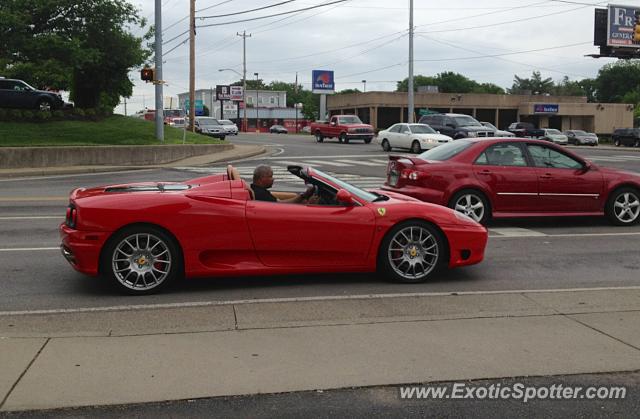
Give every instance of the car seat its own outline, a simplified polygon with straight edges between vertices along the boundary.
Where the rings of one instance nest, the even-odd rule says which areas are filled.
[[[502,154],[501,159],[501,165],[507,166],[511,166],[514,165],[515,159],[515,153],[511,151],[506,151]]]

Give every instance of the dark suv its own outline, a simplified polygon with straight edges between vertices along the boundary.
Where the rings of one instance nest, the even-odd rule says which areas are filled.
[[[468,115],[462,114],[446,113],[448,114],[437,114],[425,115],[420,118],[419,123],[428,125],[432,128],[440,133],[456,139],[471,137],[494,137],[494,131],[489,129],[472,117]]]
[[[640,128],[618,128],[620,129],[615,129],[612,135],[612,139],[615,146],[620,146],[620,145],[640,147]]]
[[[37,109],[43,111],[49,111],[62,108],[66,105],[62,98],[58,93],[40,90],[34,88],[21,80],[0,78],[0,108],[16,108]]]

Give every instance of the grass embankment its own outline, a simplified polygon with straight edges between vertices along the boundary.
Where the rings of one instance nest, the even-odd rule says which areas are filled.
[[[114,115],[99,121],[62,121],[40,122],[0,122],[0,146],[9,147],[58,146],[88,146],[111,145],[158,145],[162,144],[155,136],[155,122],[119,115]],[[164,135],[164,144],[183,144],[183,130],[176,128],[165,126]],[[185,143],[192,144],[202,144],[225,143],[217,139],[193,133],[187,131]]]

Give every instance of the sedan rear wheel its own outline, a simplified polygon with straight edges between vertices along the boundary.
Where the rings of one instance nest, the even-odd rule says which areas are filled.
[[[52,107],[52,105],[50,101],[46,99],[42,99],[38,102],[37,107],[39,111],[51,111]]]
[[[387,151],[385,152],[391,151],[392,147],[390,145],[387,139],[383,139],[382,144],[381,144],[384,151]]]
[[[415,140],[412,143],[411,148],[411,152],[418,154],[422,151],[419,141]]]
[[[486,223],[490,216],[490,211],[488,203],[485,197],[481,193],[474,190],[462,190],[455,194],[449,203],[449,207],[459,212],[468,216],[478,223]]]
[[[116,234],[109,242],[103,255],[102,272],[108,276],[119,290],[132,295],[141,295],[156,292],[175,279],[181,271],[181,256],[175,241],[161,230],[151,227],[135,227]]]
[[[622,188],[615,191],[608,200],[606,209],[606,213],[611,222],[616,225],[631,225],[640,221],[640,194],[638,190],[631,188]]]
[[[447,253],[442,234],[432,225],[419,221],[409,221],[392,228],[383,241],[379,254],[381,266],[387,274],[397,281],[407,283],[416,283],[425,281],[445,263]]]
[[[618,147],[622,144],[621,143],[619,139],[615,139],[614,141],[614,145],[617,147]]]

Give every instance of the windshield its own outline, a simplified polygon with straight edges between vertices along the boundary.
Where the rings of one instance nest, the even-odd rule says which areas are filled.
[[[417,156],[419,158],[423,160],[445,161],[455,156],[472,145],[473,143],[470,141],[460,139],[452,142],[446,143],[439,146],[431,149]]]
[[[574,130],[574,132],[573,130],[574,134],[582,135],[586,135],[587,133],[585,131],[579,130]]]
[[[374,194],[358,188],[350,184],[338,179],[319,170],[313,168],[313,172],[328,180],[340,188],[346,190],[352,194],[368,202],[373,202],[379,196]]]
[[[185,116],[182,110],[176,109],[164,109],[163,112],[164,116],[167,117],[181,117]]]
[[[200,125],[220,125],[218,121],[216,119],[210,118],[206,118],[202,119],[199,119],[198,121]]]
[[[429,126],[425,124],[413,124],[409,126],[412,132],[412,133],[421,134],[427,134],[436,133],[436,131],[434,130]]]
[[[546,130],[547,134],[555,135],[559,135],[561,134],[558,130],[554,129],[550,129]]]
[[[486,122],[482,122],[482,126],[483,124],[484,126],[494,130],[497,130],[497,128],[493,125],[490,123]]]
[[[457,117],[453,117],[453,118],[459,126],[482,126],[480,123],[473,118],[469,116],[455,116]]]
[[[219,121],[221,123],[219,124],[226,125],[233,125],[235,124],[231,121],[227,120],[223,120]]]
[[[338,123],[341,124],[362,124],[361,120],[356,116],[343,116],[338,118]]]

